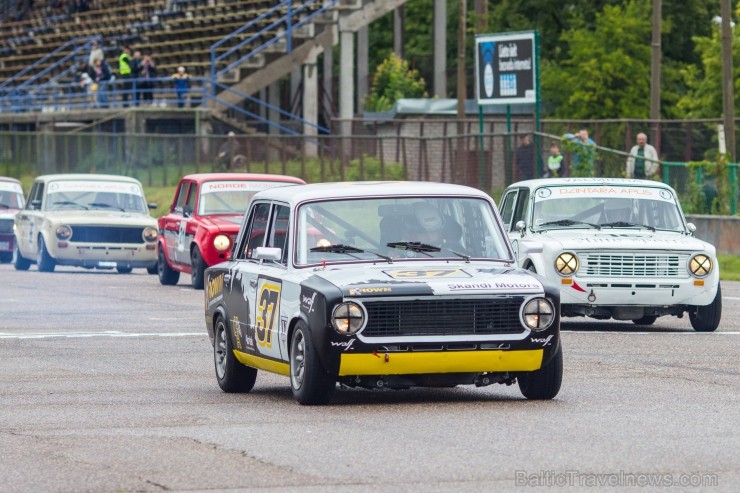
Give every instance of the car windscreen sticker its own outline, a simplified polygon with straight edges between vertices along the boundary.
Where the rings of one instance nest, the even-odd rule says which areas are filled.
[[[22,193],[22,188],[20,184],[13,182],[4,181],[0,181],[0,191],[6,191]]]
[[[531,276],[523,275],[507,275],[484,280],[449,282],[442,282],[436,281],[428,283],[435,294],[448,294],[464,292],[482,294],[486,293],[507,294],[536,293],[544,292],[544,288],[540,282]]]
[[[671,194],[657,188],[645,187],[623,186],[601,186],[596,185],[592,186],[562,186],[540,189],[535,196],[535,202],[546,200],[563,199],[580,197],[601,198],[612,198],[616,197],[627,198],[636,198],[668,201],[672,202],[673,198]]]
[[[105,192],[122,193],[143,196],[143,192],[138,184],[126,182],[100,181],[94,181],[55,181],[50,183],[48,187],[49,193],[82,192]]]
[[[404,269],[406,270],[394,270],[384,271],[385,274],[394,279],[418,279],[441,278],[469,278],[472,276],[461,269],[435,269],[413,270]]]
[[[291,183],[263,181],[213,181],[203,183],[201,190],[201,194],[215,193],[227,191],[254,191],[263,190],[280,186],[291,185]]]

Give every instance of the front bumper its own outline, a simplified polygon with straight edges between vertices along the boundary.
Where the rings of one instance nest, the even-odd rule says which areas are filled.
[[[338,376],[399,375],[453,373],[516,372],[537,370],[541,368],[544,350],[540,349],[505,351],[500,350],[421,352],[388,352],[341,354]]]
[[[68,243],[65,247],[56,243],[48,246],[49,253],[59,265],[66,265],[86,267],[148,267],[157,262],[156,243],[133,245],[117,245],[93,243]]]

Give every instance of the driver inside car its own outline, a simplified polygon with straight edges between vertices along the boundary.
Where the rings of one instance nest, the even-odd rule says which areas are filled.
[[[447,216],[443,216],[436,207],[426,202],[418,202],[413,204],[414,220],[410,221],[410,231],[408,231],[408,241],[414,241],[442,248],[445,248],[459,252],[463,248],[460,242],[462,231],[461,227],[451,218]]]
[[[627,199],[607,199],[604,203],[604,209],[603,213],[604,217],[602,224],[606,224],[620,222],[630,223],[633,221],[632,206],[631,200]]]

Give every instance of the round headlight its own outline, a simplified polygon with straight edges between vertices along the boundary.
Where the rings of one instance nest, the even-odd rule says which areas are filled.
[[[229,249],[231,242],[227,235],[219,234],[214,238],[213,243],[215,249],[219,251],[224,251]]]
[[[158,230],[152,227],[146,227],[143,231],[143,239],[147,242],[152,242],[156,241],[158,236]]]
[[[578,258],[575,254],[568,252],[564,252],[557,257],[555,261],[555,268],[558,274],[565,276],[569,276],[575,274],[579,267],[579,262]]]
[[[701,278],[708,276],[711,271],[713,267],[713,263],[710,257],[706,255],[702,254],[697,254],[690,259],[689,264],[689,270],[693,276]]]
[[[56,235],[59,240],[68,240],[72,235],[72,230],[70,226],[65,225],[61,225],[56,228]]]
[[[552,323],[555,317],[555,311],[551,302],[544,298],[533,298],[524,305],[522,312],[522,319],[526,327],[534,331],[541,331],[547,329]]]
[[[335,307],[332,314],[332,325],[337,332],[343,335],[350,335],[355,333],[363,327],[365,320],[365,315],[363,310],[357,303],[351,302],[344,302]]]

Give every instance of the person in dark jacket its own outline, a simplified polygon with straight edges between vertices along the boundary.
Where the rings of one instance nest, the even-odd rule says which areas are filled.
[[[153,93],[155,84],[154,80],[157,76],[156,69],[156,65],[150,55],[144,55],[140,64],[138,73],[139,83],[138,85],[141,98],[144,103],[152,104],[153,100]]]

